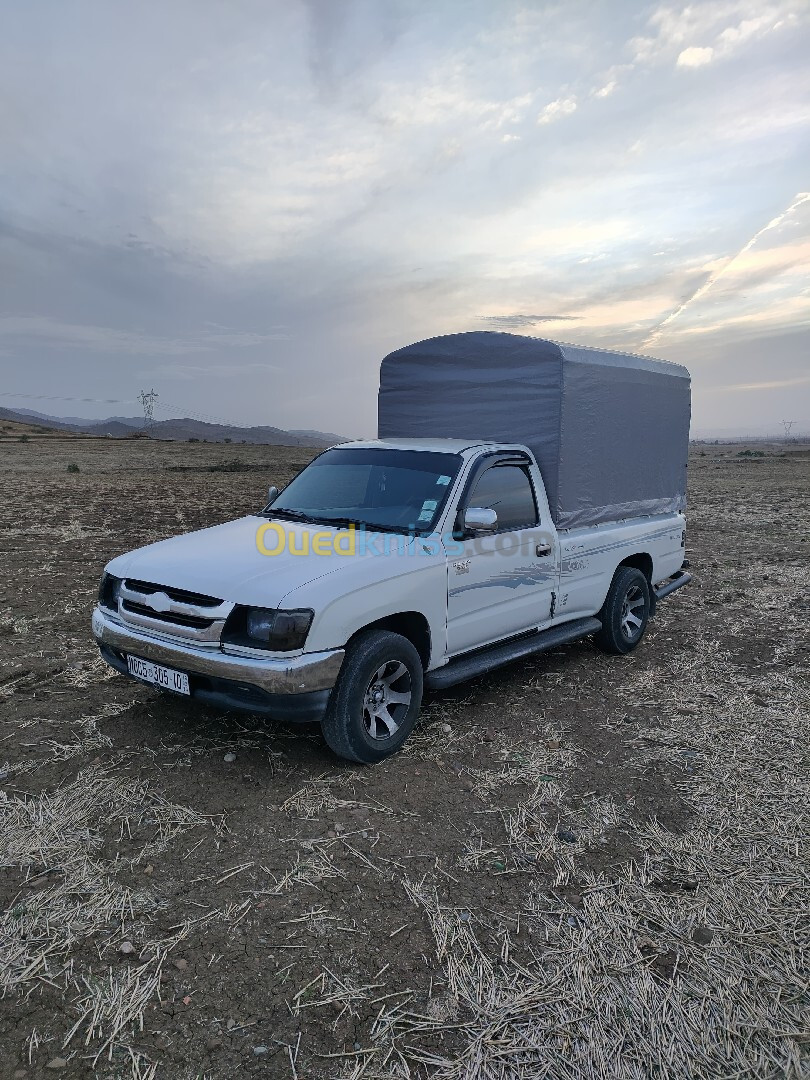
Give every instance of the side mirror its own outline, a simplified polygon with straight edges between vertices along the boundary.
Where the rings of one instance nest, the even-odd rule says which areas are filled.
[[[279,489],[275,486],[270,486],[268,490],[267,505],[271,505],[279,493]]]
[[[498,524],[497,513],[493,510],[488,508],[468,507],[464,514],[463,524],[465,531],[478,535],[487,535],[494,534],[497,530]]]

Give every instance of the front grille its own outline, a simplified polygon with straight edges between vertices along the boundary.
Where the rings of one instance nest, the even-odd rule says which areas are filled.
[[[126,579],[125,584],[131,591],[147,595],[161,592],[167,595],[173,602],[202,607],[219,607],[224,600],[189,591],[134,579]]]
[[[191,627],[198,629],[209,629],[215,620],[196,616],[171,612],[159,612],[148,606],[124,599],[121,604],[124,610],[154,619],[177,625]]]
[[[128,578],[123,581],[119,592],[118,612],[121,619],[138,628],[181,638],[208,646],[218,643],[224,624],[234,605],[210,596],[171,586],[166,586],[151,582]]]

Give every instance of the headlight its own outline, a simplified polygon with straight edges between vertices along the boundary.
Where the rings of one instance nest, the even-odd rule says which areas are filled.
[[[122,584],[122,579],[105,572],[102,576],[99,587],[98,599],[99,605],[116,613],[118,609],[118,600],[119,594]]]
[[[293,651],[303,648],[314,614],[311,609],[281,610],[247,607],[237,605],[227,619],[222,635],[222,643],[272,651]]]

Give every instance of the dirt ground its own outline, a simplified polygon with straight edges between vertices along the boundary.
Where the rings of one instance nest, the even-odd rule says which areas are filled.
[[[688,551],[696,581],[663,603],[640,647],[630,658],[605,657],[584,641],[426,700],[420,724],[402,755],[371,769],[336,761],[314,729],[289,727],[189,704],[111,673],[98,658],[88,624],[102,567],[117,552],[254,511],[271,482],[285,483],[312,455],[305,449],[32,438],[0,447],[0,1077],[326,1078],[431,1077],[453,1080],[553,1078],[796,1078],[809,1075],[808,1026],[807,696],[810,486],[810,453],[806,448],[695,446],[691,456]]]

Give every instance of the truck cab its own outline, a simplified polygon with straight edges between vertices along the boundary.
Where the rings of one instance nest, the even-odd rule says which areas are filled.
[[[104,659],[119,672],[170,692],[229,708],[238,708],[288,721],[319,721],[330,748],[347,759],[371,764],[397,752],[416,723],[424,688],[442,689],[514,660],[590,634],[605,651],[629,653],[640,641],[657,600],[690,580],[684,569],[685,518],[681,512],[667,512],[560,531],[555,527],[539,466],[527,445],[460,439],[389,439],[343,444],[324,451],[255,515],[147,546],[114,559],[104,571],[92,628]]]

